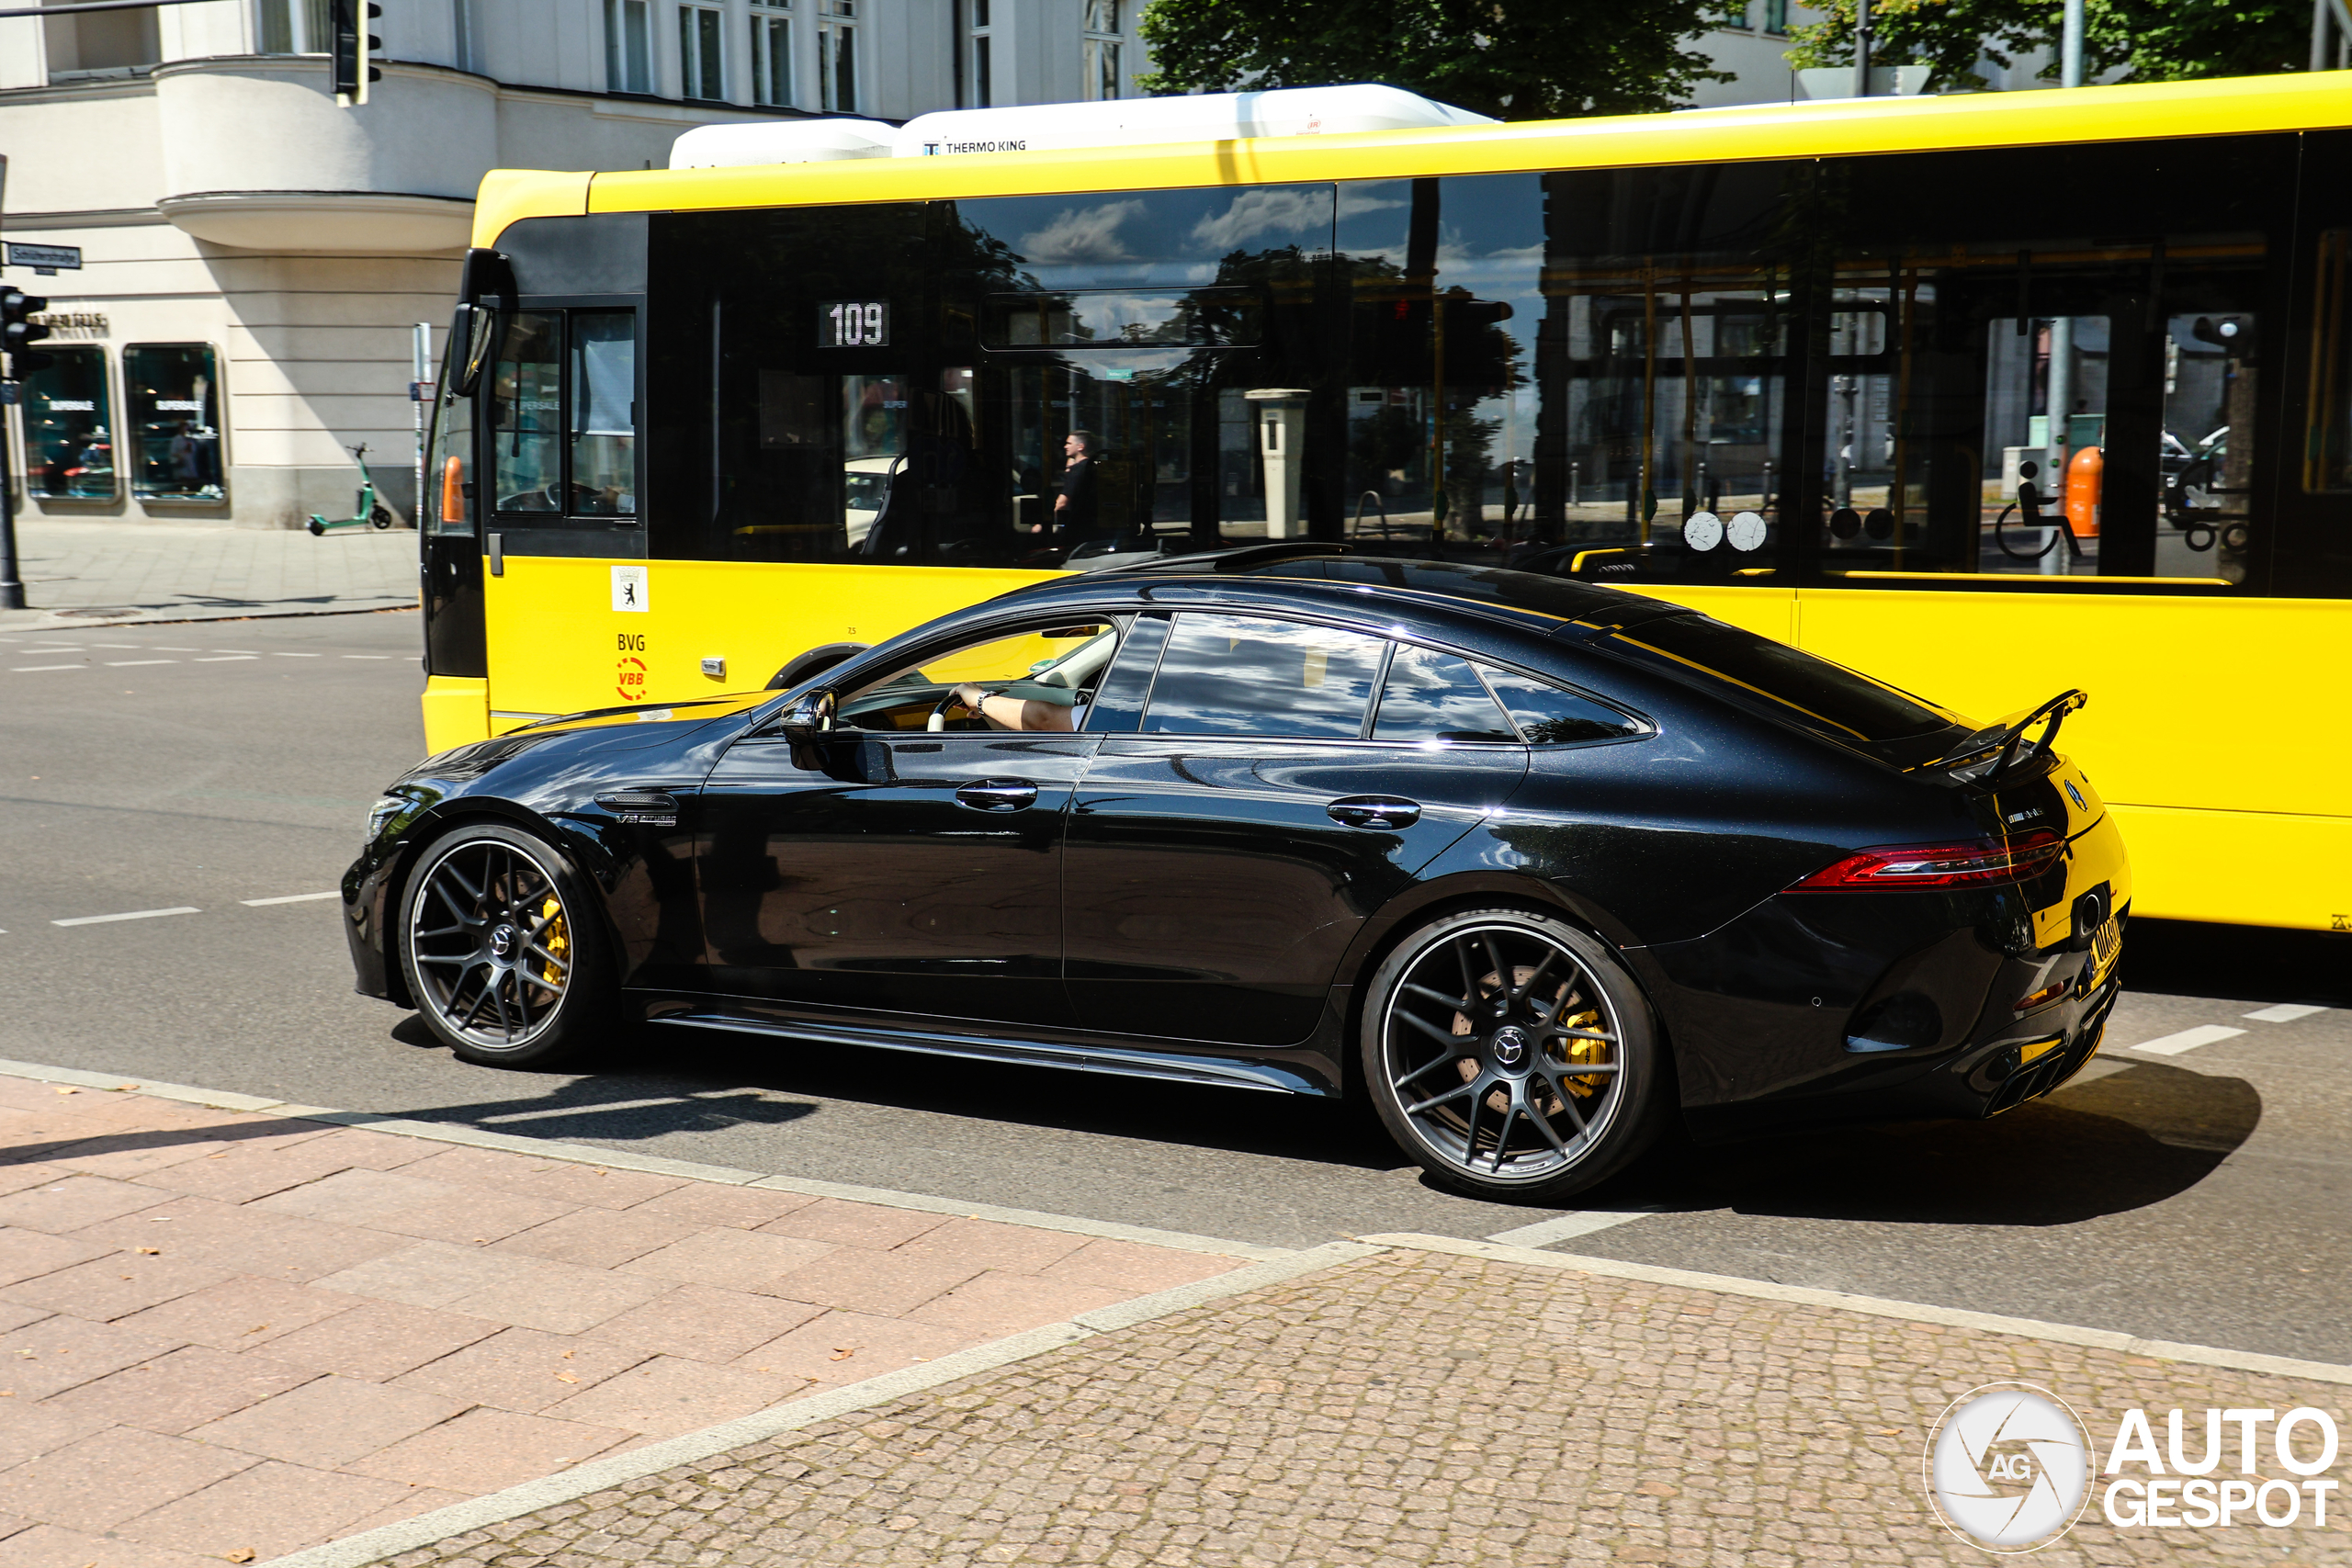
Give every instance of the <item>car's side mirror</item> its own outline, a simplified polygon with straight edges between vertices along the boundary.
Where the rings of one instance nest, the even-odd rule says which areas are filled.
[[[780,734],[789,742],[795,766],[819,770],[822,765],[817,745],[835,729],[838,714],[838,694],[832,688],[820,688],[804,694],[784,707],[768,727],[771,733]]]

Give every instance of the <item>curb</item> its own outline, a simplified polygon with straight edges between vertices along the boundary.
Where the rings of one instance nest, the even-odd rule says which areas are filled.
[[[77,612],[69,619],[60,619],[65,611],[49,610],[34,611],[51,617],[44,621],[10,622],[0,618],[0,631],[42,631],[141,626],[198,625],[270,619],[379,614],[419,609],[417,602],[394,599],[379,604],[345,608],[294,610],[241,609],[239,613],[212,615],[163,615],[113,620],[102,615],[83,615]]]
[[[1379,1252],[1377,1246],[1340,1241],[1265,1260],[1215,1278],[1148,1295],[924,1363],[666,1440],[354,1536],[270,1560],[267,1568],[353,1568],[667,1470],[1018,1362],[1087,1339]]]
[[[548,1160],[727,1185],[747,1186],[959,1218],[976,1219],[1252,1261],[1285,1259],[1296,1255],[1293,1250],[1136,1225],[756,1171],[487,1131],[461,1124],[435,1122],[377,1113],[347,1111],[226,1091],[0,1059],[0,1074],[40,1082],[145,1095],[209,1108],[353,1127],[448,1145],[481,1148]]]
[[[2352,1367],[2174,1342],[2145,1339],[2118,1332],[1665,1268],[1624,1261],[1414,1233],[1368,1235],[1355,1238],[1370,1247],[1433,1252],[1559,1269],[1977,1331],[2015,1336],[2119,1353],[2335,1384],[2352,1385]]]

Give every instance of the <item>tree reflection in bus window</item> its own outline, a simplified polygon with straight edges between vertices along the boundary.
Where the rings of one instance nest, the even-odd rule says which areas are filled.
[[[560,312],[519,311],[507,325],[493,373],[490,427],[492,487],[501,513],[560,513],[562,434],[560,402]]]

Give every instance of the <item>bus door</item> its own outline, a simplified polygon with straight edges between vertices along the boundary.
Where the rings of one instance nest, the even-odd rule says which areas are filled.
[[[447,343],[435,399],[424,492],[419,499],[421,600],[424,620],[427,676],[475,682],[487,678],[481,555],[476,522],[478,508],[472,391],[495,332],[494,313],[470,303],[460,307]]]

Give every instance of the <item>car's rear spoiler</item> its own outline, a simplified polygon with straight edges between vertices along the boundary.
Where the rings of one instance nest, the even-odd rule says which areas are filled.
[[[2004,774],[2040,760],[2052,751],[2065,716],[2087,705],[2088,695],[2080,689],[2071,689],[2040,705],[1972,734],[1943,756],[1923,766],[1922,771],[1942,770],[1965,782],[1995,783]],[[2038,739],[2028,742],[2027,730],[2044,720],[2048,721]]]

